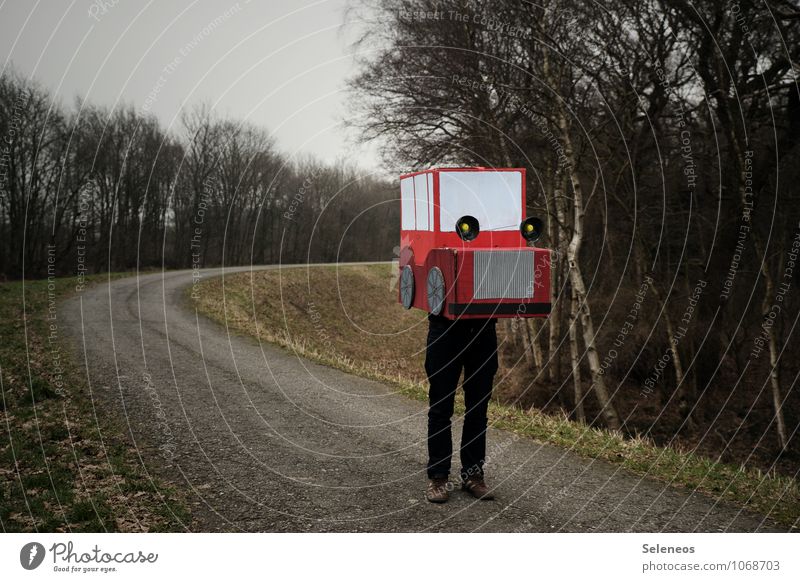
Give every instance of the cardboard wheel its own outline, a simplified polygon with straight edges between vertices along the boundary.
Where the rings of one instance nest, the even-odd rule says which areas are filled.
[[[413,303],[415,286],[413,270],[410,265],[406,265],[402,270],[400,284],[400,296],[402,305],[406,309],[410,309]]]
[[[427,281],[427,296],[429,311],[434,315],[439,315],[443,308],[445,293],[445,284],[443,275],[441,271],[438,267],[434,267],[429,270]]]

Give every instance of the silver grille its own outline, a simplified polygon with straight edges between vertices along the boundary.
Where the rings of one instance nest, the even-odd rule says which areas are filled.
[[[474,251],[474,281],[473,298],[478,299],[511,299],[532,298],[534,289],[534,252],[529,250],[518,251]]]

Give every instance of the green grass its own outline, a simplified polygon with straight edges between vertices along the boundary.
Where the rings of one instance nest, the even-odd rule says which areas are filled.
[[[41,280],[0,284],[0,379],[3,383],[0,407],[0,527],[4,532],[35,531],[49,532],[148,531],[183,531],[190,524],[185,502],[177,490],[148,475],[126,437],[124,427],[99,410],[95,411],[82,371],[70,358],[70,349],[65,343],[59,320],[48,319],[49,306],[60,307],[74,292],[76,280],[72,278],[56,278],[51,281]],[[108,280],[109,274],[89,278],[89,284]],[[50,338],[52,324],[56,325],[55,334]]]
[[[202,282],[194,299],[188,298],[203,313],[234,331],[282,346],[296,354],[344,371],[386,383],[410,398],[427,402],[427,391],[419,348],[424,345],[424,314],[415,310],[405,311],[396,306],[396,289],[388,282],[391,276],[385,265],[306,269],[298,268],[231,275]],[[545,414],[535,409],[527,410],[493,401],[489,409],[489,421],[494,426],[524,437],[565,448],[587,458],[604,460],[633,473],[704,493],[714,498],[767,515],[782,525],[795,528],[800,517],[800,487],[796,479],[752,468],[723,463],[672,447],[662,447],[645,438],[628,438],[619,433],[574,422],[563,416]],[[463,414],[463,401],[458,398],[455,412]],[[389,362],[377,372],[374,362]]]

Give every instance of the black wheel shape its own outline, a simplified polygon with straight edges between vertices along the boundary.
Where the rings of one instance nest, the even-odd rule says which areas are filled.
[[[428,274],[427,281],[427,296],[429,311],[434,315],[438,315],[442,311],[445,295],[445,282],[441,270],[437,267],[432,267]]]
[[[400,284],[400,296],[402,305],[406,309],[410,309],[413,303],[415,287],[413,271],[412,267],[410,265],[406,265],[402,270]]]

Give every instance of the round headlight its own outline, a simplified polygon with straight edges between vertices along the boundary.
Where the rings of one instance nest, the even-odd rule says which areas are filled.
[[[528,217],[520,225],[520,230],[521,234],[526,241],[535,242],[541,237],[543,230],[543,224],[540,219],[533,217]]]
[[[469,215],[465,215],[456,222],[456,231],[460,238],[465,241],[472,241],[477,237],[480,231],[479,223],[477,219]]]

